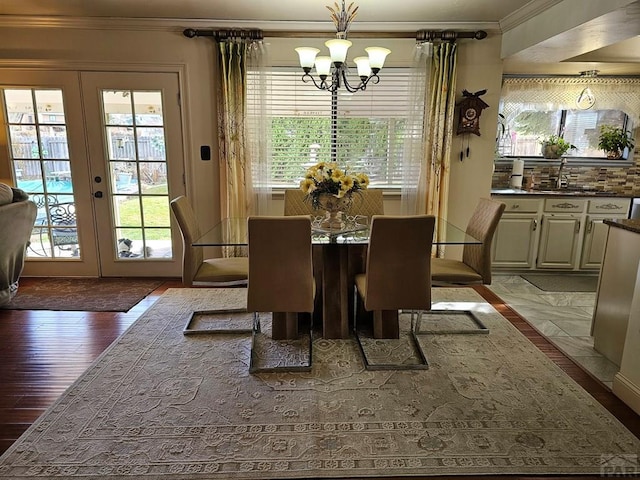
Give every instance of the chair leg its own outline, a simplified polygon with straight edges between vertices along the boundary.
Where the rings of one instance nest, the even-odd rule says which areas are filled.
[[[307,372],[312,370],[313,346],[313,314],[311,314],[309,332],[308,363],[300,365],[282,365],[271,367],[258,367],[257,337],[260,332],[260,320],[258,312],[254,312],[254,325],[251,342],[249,373],[253,374],[256,373],[294,372]],[[298,330],[298,313],[285,313],[279,312],[285,321],[285,326],[294,323],[296,333]],[[282,339],[277,339],[273,337],[273,328],[275,325],[275,311],[274,313],[274,321],[272,324],[272,340],[280,341],[284,344],[296,338]]]
[[[420,311],[418,320],[414,331],[416,335],[437,334],[489,334],[489,329],[471,310],[429,310],[427,311]],[[423,314],[427,316],[431,315],[438,316],[462,316],[471,320],[476,328],[471,329],[459,328],[453,328],[437,330],[421,330],[421,325],[420,321]]]
[[[370,363],[364,346],[361,338],[358,332],[357,324],[359,313],[358,311],[359,295],[356,287],[354,290],[354,317],[353,330],[364,364],[366,370],[423,370],[429,368],[427,359],[419,344],[413,328],[413,311],[411,314],[411,329],[409,334],[413,349],[418,355],[420,362],[419,364],[390,364]],[[399,323],[395,323],[398,332],[394,338],[399,338]],[[398,311],[395,311],[395,316],[396,322],[398,322]],[[374,316],[375,319],[375,311]]]

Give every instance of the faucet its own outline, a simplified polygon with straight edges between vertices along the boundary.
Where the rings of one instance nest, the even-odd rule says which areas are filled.
[[[564,156],[561,160],[558,170],[556,179],[554,177],[555,183],[555,188],[563,188],[563,184],[562,180],[564,176],[566,179],[566,175],[563,175],[563,172],[564,169],[567,163],[567,160]],[[568,185],[568,181],[566,184],[565,182],[565,187],[569,186]]]

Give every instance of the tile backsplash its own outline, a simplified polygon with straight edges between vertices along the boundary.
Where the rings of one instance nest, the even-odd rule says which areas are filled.
[[[604,158],[602,166],[572,166],[570,157],[562,172],[567,179],[569,187],[589,188],[628,195],[640,196],[640,153],[637,148],[634,155],[634,165],[627,167],[607,167]],[[547,189],[553,187],[553,179],[557,173],[560,161],[555,161],[550,165],[528,165],[525,157],[525,163],[523,189],[533,173],[535,189]],[[492,189],[509,188],[509,178],[511,174],[512,163],[496,163],[492,181]]]

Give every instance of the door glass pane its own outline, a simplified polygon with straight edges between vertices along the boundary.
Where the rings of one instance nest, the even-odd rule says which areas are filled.
[[[103,91],[103,106],[105,122],[106,125],[132,125],[133,121],[132,110],[129,91]]]
[[[138,131],[139,158],[142,160],[165,160],[165,153],[164,128],[139,128]]]
[[[135,147],[134,129],[126,127],[107,127],[106,129],[108,152],[109,160],[121,160],[126,159],[131,160],[135,160],[136,156]]]
[[[118,246],[114,256],[121,260],[142,260],[172,258],[169,198],[167,183],[167,170],[162,91],[104,90],[102,95],[105,124],[104,128],[108,158],[114,222],[114,241]]]
[[[58,124],[62,125],[66,124],[63,105],[62,92],[58,90],[35,90],[35,96],[36,106],[38,114],[39,123],[44,124]]]
[[[69,154],[66,122],[62,90],[58,89],[23,89],[2,89],[9,127],[9,137],[12,168],[17,186],[25,191],[37,205],[37,215],[27,256],[33,258],[53,258],[73,260],[80,260],[80,233],[77,227],[72,179],[72,165]]]
[[[134,92],[134,107],[136,114],[136,124],[142,126],[146,125],[153,126],[163,125],[162,108],[162,98],[160,92],[146,91],[148,92]]]

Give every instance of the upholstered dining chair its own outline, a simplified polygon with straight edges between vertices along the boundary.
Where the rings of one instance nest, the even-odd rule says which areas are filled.
[[[505,207],[504,203],[486,198],[481,198],[466,228],[466,233],[481,241],[481,244],[464,244],[462,260],[437,258],[431,259],[431,273],[432,285],[458,285],[491,284],[491,245],[494,234]],[[430,326],[423,330],[421,323],[422,315],[418,318],[415,330],[417,335],[439,333],[443,334],[460,333],[464,334],[481,333],[489,333],[489,329],[485,325],[472,311],[455,309],[433,309],[426,313],[425,318]],[[470,320],[475,327],[451,327],[445,328],[441,326],[434,329],[435,322],[442,322],[447,317],[455,320],[456,316]]]
[[[431,309],[431,249],[435,224],[435,217],[430,215],[404,216],[387,216],[373,215],[371,223],[369,245],[367,255],[365,273],[355,275],[354,329],[367,369],[394,369],[426,367],[427,362],[416,340],[412,324],[410,333],[417,351],[421,354],[422,365],[370,364],[360,338],[357,325],[359,315],[358,306],[362,305],[366,311],[373,312],[373,338],[399,338],[398,310],[416,310],[420,312]]]
[[[286,189],[284,192],[284,216],[301,215],[318,215],[317,209],[316,211],[310,202],[305,200],[305,195],[303,191],[299,189]]]
[[[374,215],[380,215],[384,214],[383,193],[382,189],[367,189],[359,191],[353,195],[353,203],[346,215],[356,215],[370,217]],[[299,189],[288,189],[284,191],[284,216],[295,215],[319,215],[318,211],[314,209],[310,202],[305,201],[305,194]]]
[[[254,333],[252,341],[250,372],[269,371],[309,371],[312,364],[312,318],[310,322],[308,364],[280,365],[273,367],[261,368],[257,367],[256,336],[261,331],[260,312],[273,312],[271,340],[289,340],[298,338],[298,326],[299,314],[308,313],[311,318],[314,308],[315,284],[313,273],[311,234],[311,217],[307,215],[289,216],[252,216],[248,218],[249,277],[247,295],[247,310],[254,313]]]
[[[220,287],[242,285],[246,285],[248,278],[248,258],[244,257],[214,258],[204,258],[203,247],[193,246],[193,242],[201,236],[201,231],[191,204],[185,196],[180,196],[169,202],[182,234],[183,242],[183,253],[182,282],[185,287],[200,286],[213,286]]]
[[[466,233],[481,241],[481,244],[464,244],[462,260],[439,258],[433,258],[431,264],[432,283],[457,284],[491,284],[491,246],[494,234],[505,208],[505,204],[488,198],[481,198],[466,228]]]

